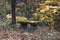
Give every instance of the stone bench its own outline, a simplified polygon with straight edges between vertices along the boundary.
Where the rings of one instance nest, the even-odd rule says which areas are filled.
[[[42,22],[40,21],[18,21],[17,23],[21,24],[22,27],[33,27],[31,26],[36,27],[39,25],[42,25]]]

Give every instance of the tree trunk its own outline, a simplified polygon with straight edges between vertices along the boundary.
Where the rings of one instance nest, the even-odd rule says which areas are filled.
[[[12,24],[16,24],[16,15],[15,10],[16,4],[16,0],[11,0],[11,6],[12,10],[11,8],[12,14]]]

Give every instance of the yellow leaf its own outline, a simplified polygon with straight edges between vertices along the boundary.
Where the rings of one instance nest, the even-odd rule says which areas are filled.
[[[45,19],[45,17],[43,17],[42,16],[41,21]]]

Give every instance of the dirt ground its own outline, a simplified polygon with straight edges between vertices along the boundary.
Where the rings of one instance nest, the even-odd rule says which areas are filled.
[[[15,28],[14,30],[13,29],[9,30],[9,28],[0,28],[0,40],[60,40],[60,33],[58,31],[54,30],[53,32],[49,32],[49,30],[48,27],[38,27],[36,29],[30,28],[29,29],[22,29],[22,28],[20,28],[16,30]],[[13,30],[13,31],[12,31]]]

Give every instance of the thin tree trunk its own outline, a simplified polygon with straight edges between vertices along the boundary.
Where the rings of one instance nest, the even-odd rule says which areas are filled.
[[[11,8],[12,14],[12,24],[16,24],[16,13],[15,12],[16,0],[11,0],[11,6],[12,10]]]

